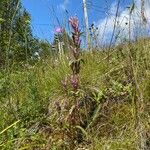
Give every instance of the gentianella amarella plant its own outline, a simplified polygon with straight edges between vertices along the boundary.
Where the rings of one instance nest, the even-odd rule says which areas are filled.
[[[61,125],[61,131],[62,129],[62,125],[65,129],[63,131],[63,135],[65,135],[64,141],[68,140],[68,139],[72,141],[69,146],[70,146],[72,150],[76,142],[80,142],[82,139],[82,134],[80,130],[81,129],[76,128],[79,126],[82,126],[84,118],[81,117],[81,112],[84,112],[81,110],[83,110],[81,106],[81,97],[82,95],[79,89],[79,83],[80,73],[81,61],[83,61],[81,58],[80,53],[81,55],[81,48],[80,50],[81,41],[80,37],[82,33],[80,32],[79,25],[79,21],[77,17],[72,17],[69,19],[69,23],[71,27],[72,31],[72,38],[70,46],[70,54],[71,52],[70,62],[71,74],[64,79],[61,83],[63,87],[67,93],[67,98],[64,99],[60,105],[60,102],[56,103],[56,105],[57,111],[60,117],[56,120],[60,120],[61,123],[57,123]],[[68,90],[68,83],[70,88],[71,85],[71,93],[70,95],[70,90]],[[67,132],[66,134],[66,130],[67,128]],[[69,91],[69,95],[68,93]]]
[[[78,89],[79,85],[79,81],[80,65],[81,61],[82,61],[84,60],[80,59],[80,52],[81,38],[80,40],[81,33],[79,29],[79,21],[77,17],[71,17],[69,20],[70,25],[72,29],[72,38],[73,46],[70,47],[72,56],[70,63],[71,68],[72,72],[71,79],[70,78],[71,84],[72,86],[75,91]]]

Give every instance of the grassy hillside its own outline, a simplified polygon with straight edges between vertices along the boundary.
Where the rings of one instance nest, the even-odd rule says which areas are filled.
[[[149,119],[150,108],[150,44],[149,40],[142,39],[130,45],[126,44],[119,45],[109,52],[110,56],[108,61],[108,52],[82,52],[81,57],[84,60],[81,64],[80,79],[78,89],[75,91],[69,83],[71,71],[67,54],[60,58],[46,58],[46,60],[40,60],[34,65],[29,64],[15,65],[11,66],[8,70],[1,70],[0,73],[0,143],[0,149],[5,150],[71,150],[75,149],[96,150],[134,150],[143,149],[142,145],[148,150],[150,147],[150,117]]]

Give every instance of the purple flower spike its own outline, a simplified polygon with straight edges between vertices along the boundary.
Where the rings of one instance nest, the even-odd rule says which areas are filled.
[[[71,66],[71,68],[73,73],[70,80],[72,86],[75,91],[78,89],[79,85],[79,80],[80,64],[80,59],[79,61],[80,53],[80,47],[81,43],[80,36],[81,34],[79,28],[79,21],[77,17],[70,17],[69,22],[72,29],[72,40],[73,46],[70,46],[70,49],[72,53],[73,57],[73,61],[70,66]]]
[[[79,23],[78,18],[74,17],[71,17],[69,20],[70,23],[74,31],[74,32],[78,32],[79,30]]]
[[[79,48],[80,46],[81,41],[80,38],[79,24],[79,22],[78,18],[74,17],[71,17],[69,20],[69,22],[73,30],[72,34],[72,38],[75,45],[75,46]]]

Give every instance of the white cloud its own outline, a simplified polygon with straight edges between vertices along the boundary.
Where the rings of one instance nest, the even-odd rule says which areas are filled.
[[[64,0],[64,2],[62,4],[58,5],[58,9],[66,10],[67,5],[69,4],[69,0]]]
[[[99,37],[100,44],[104,44],[109,43],[113,32],[115,21],[115,15],[117,8],[117,4],[115,1],[111,6],[109,13],[111,14],[103,19],[102,19],[97,22],[97,25],[99,29]],[[114,41],[116,36],[118,38],[116,42],[119,42],[125,38],[128,38],[129,36],[129,8],[121,8],[123,7],[119,8],[119,14],[116,21],[116,27],[114,37]],[[141,12],[141,0],[136,0],[135,5],[131,18],[131,38],[135,38],[137,36],[141,36],[139,35],[145,34],[143,28],[144,27],[142,23]],[[150,4],[149,0],[145,0],[145,16],[147,20],[147,31],[150,27]]]

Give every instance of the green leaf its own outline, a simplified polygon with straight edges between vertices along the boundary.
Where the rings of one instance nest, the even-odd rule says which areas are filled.
[[[1,18],[0,19],[0,23],[4,22],[5,20]]]
[[[30,24],[30,20],[26,20],[25,23]]]
[[[80,36],[84,34],[84,32],[80,32],[79,36],[80,34]]]
[[[90,126],[91,127],[94,123],[98,117],[100,112],[101,106],[103,105],[99,104],[95,110],[93,116],[92,117],[92,121],[88,124],[87,128],[88,130]]]
[[[88,134],[85,130],[85,129],[80,126],[76,126],[76,128],[80,129],[82,132],[86,137],[87,139],[88,135]]]
[[[15,122],[0,132],[0,136],[2,134],[9,129],[14,126],[21,121],[19,120]]]

